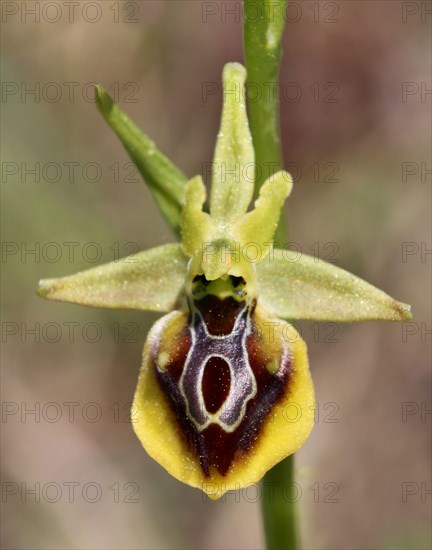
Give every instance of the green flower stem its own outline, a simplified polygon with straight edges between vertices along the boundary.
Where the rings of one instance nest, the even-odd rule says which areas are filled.
[[[283,168],[283,162],[280,135],[280,119],[278,87],[281,52],[281,39],[285,24],[284,16],[286,12],[287,0],[272,1],[264,0],[244,0],[244,48],[248,82],[251,86],[251,96],[254,89],[257,99],[248,103],[250,126],[255,151],[257,167],[256,193],[266,178]],[[262,510],[265,533],[268,550],[296,550],[298,546],[297,519],[295,498],[291,498],[289,493],[294,487],[294,455],[291,455],[271,469],[264,477],[262,483]],[[275,236],[275,242],[282,246],[287,242],[286,220],[282,214]],[[262,18],[257,17],[257,5],[261,5]]]
[[[266,540],[268,550],[294,550],[298,548],[297,516],[297,509],[296,502],[297,498],[294,480],[294,454],[288,457],[275,466],[266,474],[262,483],[262,511],[264,523]]]
[[[285,24],[285,16],[288,0],[244,0],[244,41],[245,61],[247,72],[247,80],[250,88],[248,105],[250,126],[253,140],[257,168],[256,191],[258,191],[266,179],[279,170],[283,169],[283,162],[280,135],[279,91],[278,87],[281,52],[281,40]],[[287,241],[285,218],[282,214],[275,237],[275,243],[282,247]]]

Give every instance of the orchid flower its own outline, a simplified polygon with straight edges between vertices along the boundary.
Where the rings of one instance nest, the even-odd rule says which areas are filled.
[[[219,498],[226,491],[255,483],[273,466],[299,449],[307,439],[313,426],[315,401],[305,342],[288,320],[303,319],[325,321],[405,320],[411,318],[409,308],[357,277],[329,263],[272,246],[282,206],[292,187],[292,179],[286,171],[278,171],[263,184],[252,208],[248,211],[254,192],[254,151],[248,123],[244,93],[225,95],[220,129],[216,144],[208,212],[204,209],[206,190],[201,176],[188,180],[119,109],[99,86],[96,99],[101,112],[118,135],[152,191],[159,207],[173,229],[181,234],[181,241],[137,253],[135,262],[114,262],[63,278],[41,280],[38,293],[48,299],[99,307],[137,309],[167,313],[152,326],[145,343],[142,366],[133,404],[137,419],[133,427],[147,453],[177,479],[202,490],[212,498]],[[244,91],[246,71],[240,64],[226,64],[223,73],[224,89]],[[294,423],[289,413],[293,406],[299,412]]]

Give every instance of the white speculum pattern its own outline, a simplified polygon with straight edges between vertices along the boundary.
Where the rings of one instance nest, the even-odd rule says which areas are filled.
[[[231,333],[220,336],[210,334],[202,316],[197,309],[193,307],[193,315],[191,324],[189,328],[192,340],[179,383],[179,389],[185,401],[187,414],[196,427],[198,431],[202,431],[213,423],[218,425],[227,433],[235,431],[245,417],[247,402],[257,394],[257,385],[255,377],[249,362],[246,341],[251,329],[250,308],[246,305],[238,314]],[[205,369],[208,362],[213,357],[219,357],[227,363],[230,373],[230,387],[228,395],[218,411],[211,413],[207,410],[204,399],[202,385]]]

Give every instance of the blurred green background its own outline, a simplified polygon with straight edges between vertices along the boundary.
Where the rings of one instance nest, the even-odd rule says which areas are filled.
[[[214,503],[206,500],[199,492],[175,481],[145,454],[133,432],[127,412],[135,388],[145,334],[158,315],[92,309],[43,301],[34,294],[38,279],[69,274],[173,238],[116,137],[105,124],[92,101],[92,82],[101,83],[125,111],[189,177],[202,172],[204,162],[211,162],[221,105],[220,74],[225,62],[242,60],[241,2],[161,1],[117,2],[108,0],[91,2],[2,2],[2,450],[2,549],[152,549],[156,548],[249,549],[263,548],[258,491],[251,488]],[[308,347],[318,402],[317,426],[297,458],[297,477],[304,549],[421,549],[430,547],[430,374],[430,279],[431,169],[430,20],[430,2],[356,1],[290,2],[280,83],[284,162],[297,181],[286,208],[293,247],[332,260],[413,307],[414,321],[407,325],[380,323],[345,325],[300,323]]]

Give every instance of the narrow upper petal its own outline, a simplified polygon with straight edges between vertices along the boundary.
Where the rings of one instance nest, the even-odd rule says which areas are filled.
[[[237,238],[242,247],[243,251],[248,245],[256,245],[261,253],[259,256],[260,261],[269,251],[280,216],[281,209],[292,188],[293,183],[290,174],[284,171],[279,171],[266,181],[261,188],[258,198],[255,203],[253,210],[244,215],[233,227],[233,233]]]
[[[186,187],[185,203],[182,213],[182,243],[184,252],[189,256],[193,256],[197,253],[203,251],[203,247],[215,237],[215,227],[212,219],[209,214],[203,211],[203,207],[206,197],[205,187],[203,182],[201,176],[196,176],[189,181]]]

